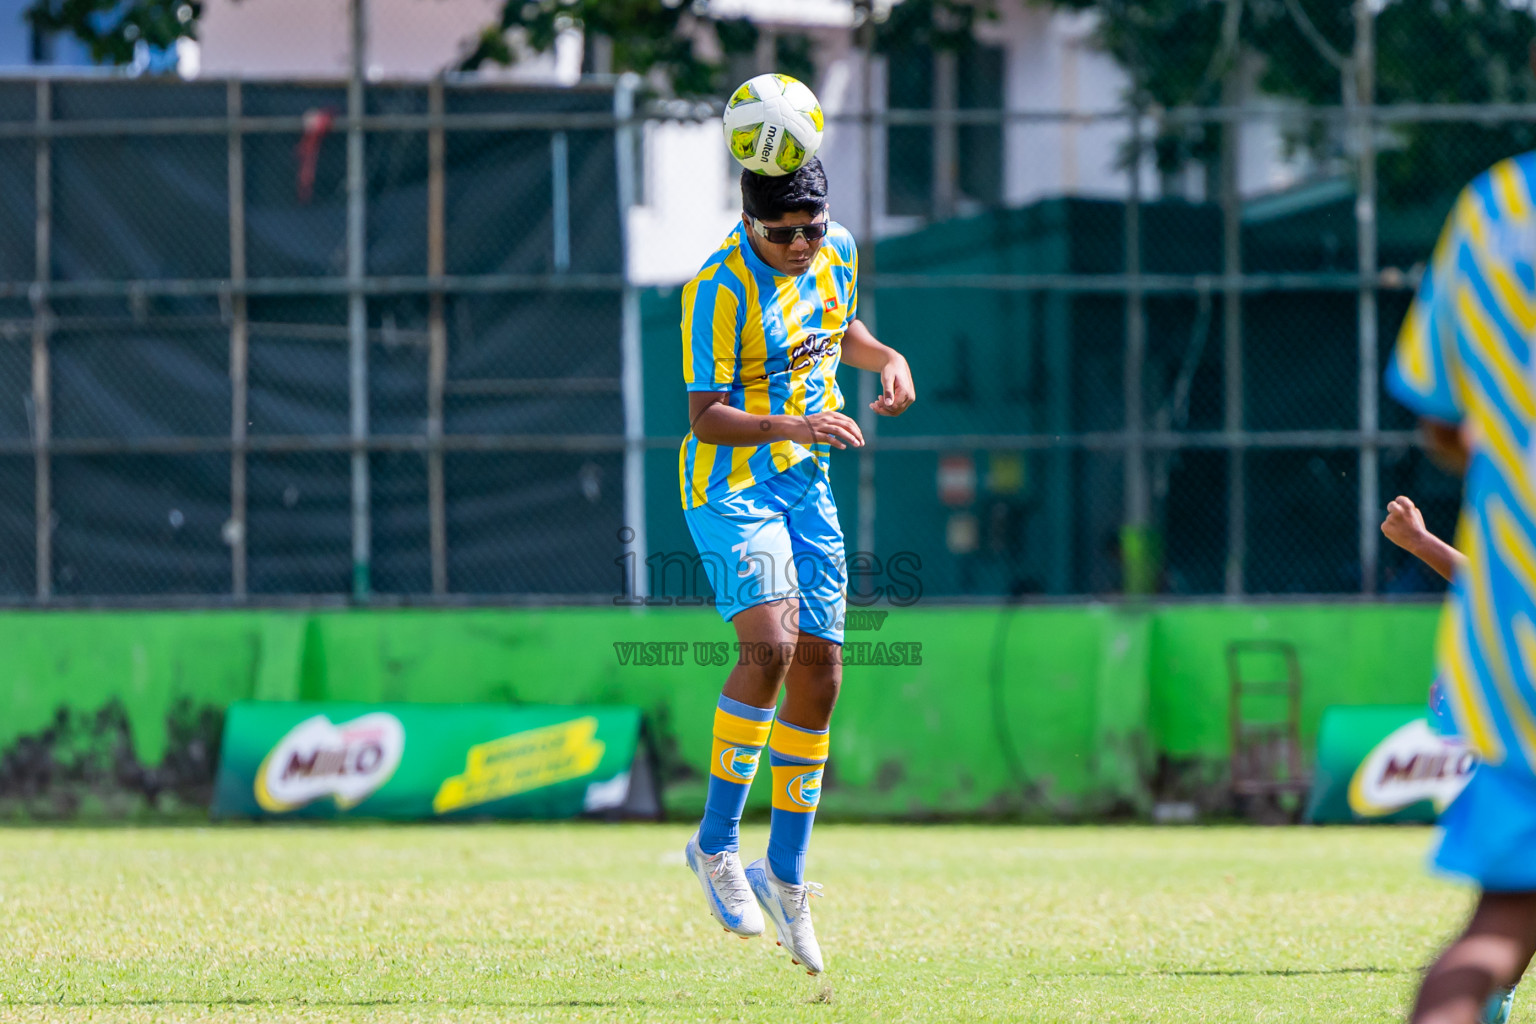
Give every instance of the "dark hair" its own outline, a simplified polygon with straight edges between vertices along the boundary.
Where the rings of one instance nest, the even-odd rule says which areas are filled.
[[[768,176],[744,169],[741,176],[742,203],[744,212],[761,220],[776,220],[793,211],[804,211],[814,215],[827,208],[827,185],[825,173],[819,158],[814,157],[794,173],[780,176]]]

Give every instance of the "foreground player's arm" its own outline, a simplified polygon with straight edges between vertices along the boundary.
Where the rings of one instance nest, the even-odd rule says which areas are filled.
[[[1419,421],[1421,443],[1433,462],[1441,468],[1458,476],[1464,476],[1470,457],[1468,444],[1461,426],[1430,417],[1421,417]]]
[[[879,342],[862,322],[856,319],[848,327],[841,344],[842,362],[859,369],[877,372],[881,375],[882,393],[869,407],[874,411],[883,416],[898,416],[915,401],[915,392],[910,369],[905,358],[893,349]]]
[[[1400,496],[1389,503],[1387,519],[1381,525],[1382,533],[1396,545],[1417,557],[1448,581],[1467,566],[1465,556],[1427,530],[1420,511],[1408,497]]]
[[[839,449],[863,446],[864,439],[856,421],[839,412],[821,412],[808,415],[758,415],[724,404],[725,394],[719,392],[689,391],[689,413],[694,435],[704,443],[722,446],[754,446],[788,439],[806,445],[824,441]]]

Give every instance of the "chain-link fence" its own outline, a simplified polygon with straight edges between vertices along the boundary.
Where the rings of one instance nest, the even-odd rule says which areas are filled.
[[[904,237],[882,240],[863,289],[881,338],[912,357],[923,403],[900,421],[868,419],[878,435],[863,480],[844,483],[862,505],[860,549],[919,554],[929,595],[1372,595],[1439,591],[1444,583],[1379,534],[1387,500],[1407,493],[1422,507],[1432,530],[1450,536],[1460,483],[1428,463],[1416,446],[1413,418],[1384,396],[1380,381],[1416,284],[1456,193],[1482,166],[1521,151],[1535,107],[1403,106],[1257,107],[1128,112],[898,111],[870,148],[886,148],[887,209],[922,221]],[[957,132],[966,125],[998,132],[981,156],[1024,146],[1050,154],[1067,130],[1098,130],[1120,150],[1118,196],[1041,198],[1011,208],[961,190],[969,215],[955,218],[953,185],[924,170],[918,189],[888,183],[908,153],[969,152]],[[1282,188],[1244,191],[1237,177],[1245,133],[1290,154],[1292,179]],[[1166,139],[1195,137],[1209,157],[1192,190],[1157,163]],[[951,140],[915,146],[906,134],[947,132]]]
[[[0,81],[0,526],[0,596],[22,602],[423,596],[590,593],[608,586],[612,557],[587,538],[614,535],[623,516],[624,417],[619,399],[624,286],[620,124],[629,94],[609,86],[523,90],[472,83],[392,85],[40,79]]]
[[[677,358],[675,292],[641,293],[624,279],[624,216],[634,196],[637,129],[628,89],[520,90],[467,83],[429,85],[0,81],[0,422],[0,599],[9,602],[616,600],[646,587],[636,560],[692,550],[677,507],[676,446],[686,426]],[[922,400],[902,419],[864,418],[868,448],[834,458],[833,476],[851,549],[918,567],[921,596],[1369,594],[1434,590],[1439,583],[1377,533],[1386,500],[1409,493],[1439,533],[1450,531],[1459,487],[1414,449],[1411,417],[1381,396],[1380,373],[1438,228],[1460,184],[1481,166],[1526,146],[1536,106],[1368,106],[1361,104],[1036,112],[1004,109],[981,54],[938,91],[888,79],[889,109],[832,117],[834,130],[861,136],[860,181],[835,180],[844,208],[864,204],[862,258],[861,313],[912,362]],[[1019,191],[1019,165],[1056,152],[1065,133],[1111,169],[1107,185]],[[1269,190],[1242,187],[1245,131],[1272,148],[1290,180]],[[871,376],[844,370],[851,411],[868,403]]]

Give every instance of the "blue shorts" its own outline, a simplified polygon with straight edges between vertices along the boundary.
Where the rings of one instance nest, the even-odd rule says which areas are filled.
[[[1438,870],[1474,881],[1486,892],[1536,892],[1536,777],[1524,766],[1511,763],[1503,765],[1478,764],[1464,790],[1438,818],[1444,834],[1432,861]]]
[[[755,485],[685,511],[685,517],[715,594],[716,607],[727,622],[744,609],[793,596],[799,603],[799,630],[839,644],[843,643],[847,580],[843,537],[829,483],[814,457],[805,460]]]

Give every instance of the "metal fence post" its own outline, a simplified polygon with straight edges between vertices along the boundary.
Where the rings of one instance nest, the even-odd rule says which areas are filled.
[[[954,116],[958,106],[958,55],[951,49],[935,48],[932,57],[933,88],[931,107],[936,116],[931,128],[932,148],[932,172],[931,215],[933,220],[946,220],[955,216],[958,196],[959,128]]]
[[[248,309],[245,291],[246,275],[245,201],[243,140],[239,124],[243,110],[241,81],[233,79],[227,83],[227,112],[230,124],[228,138],[228,205],[231,291],[229,367],[231,382],[231,455],[230,518],[224,534],[231,549],[231,592],[237,601],[246,599],[248,589],[247,522],[248,356]]]
[[[553,269],[558,273],[569,272],[571,259],[570,238],[570,208],[569,145],[568,134],[562,130],[551,133],[552,230],[553,238]],[[616,131],[623,133],[628,129],[620,126]]]
[[[35,263],[32,303],[32,379],[33,447],[35,466],[35,546],[36,598],[41,603],[47,603],[52,597],[52,524],[53,510],[51,495],[51,382],[49,348],[52,308],[47,289],[51,276],[51,160],[52,154],[51,137],[46,130],[51,119],[52,90],[48,79],[40,79],[36,86],[36,119],[38,130],[35,145]]]
[[[638,129],[634,123],[635,95],[639,85],[639,77],[629,73],[619,78],[614,97],[617,171],[623,282],[621,297],[621,383],[624,418],[624,478],[623,521],[620,534],[632,572],[631,591],[628,596],[640,607],[648,595],[649,573],[641,569],[648,557],[647,546],[644,395],[639,293],[629,274],[629,215],[638,198],[636,194]]]
[[[1355,9],[1356,31],[1354,66],[1357,75],[1355,128],[1357,133],[1359,182],[1355,211],[1357,230],[1360,285],[1358,295],[1358,410],[1361,445],[1359,451],[1358,526],[1362,594],[1376,593],[1380,535],[1375,521],[1380,513],[1378,438],[1378,380],[1376,166],[1374,142],[1374,62],[1373,17],[1369,0],[1357,0]]]
[[[429,512],[429,535],[432,593],[441,598],[448,590],[446,516],[443,438],[443,409],[447,359],[447,340],[444,292],[435,287],[429,295],[428,329],[427,458]],[[439,279],[446,274],[445,242],[445,133],[442,120],[445,113],[444,81],[436,76],[428,84],[429,113],[433,121],[428,134],[428,180],[427,269],[429,278]]]
[[[876,156],[873,61],[875,29],[872,2],[860,0],[858,7],[864,14],[861,70],[862,98],[860,147],[861,153],[863,220],[862,237],[857,240],[859,275],[866,280],[875,278],[877,241]],[[873,554],[875,543],[876,481],[875,455],[867,446],[876,437],[877,417],[869,407],[876,397],[876,380],[869,372],[857,375],[857,419],[867,444],[858,453],[858,515],[856,535],[856,552]],[[858,297],[858,317],[872,333],[877,331],[875,289],[866,287]]]
[[[1156,586],[1149,533],[1149,501],[1144,432],[1144,395],[1143,386],[1146,334],[1145,310],[1141,278],[1142,270],[1140,215],[1141,112],[1139,107],[1132,110],[1130,120],[1132,155],[1124,224],[1125,269],[1127,277],[1125,355],[1123,385],[1124,414],[1127,443],[1124,455],[1125,519],[1121,540],[1122,584],[1126,593],[1150,593]]]
[[[366,69],[366,0],[350,0],[352,61],[348,87],[348,118],[346,192],[347,198],[347,252],[350,424],[351,431],[352,587],[354,600],[367,600],[371,590],[371,532],[369,454],[366,446],[369,432],[369,403],[366,299],[363,287],[366,274],[366,195],[365,136],[361,120],[366,114],[364,84]]]
[[[1225,589],[1227,597],[1241,597],[1245,590],[1246,535],[1245,452],[1240,442],[1244,426],[1244,385],[1242,313],[1241,206],[1238,176],[1241,121],[1228,115],[1221,123],[1220,168],[1220,198],[1223,226],[1224,426],[1227,437],[1227,546]],[[1229,113],[1239,99],[1240,85],[1235,61],[1223,77],[1222,104]]]

